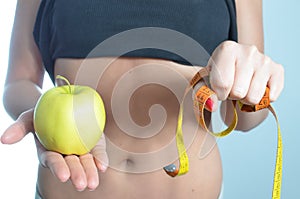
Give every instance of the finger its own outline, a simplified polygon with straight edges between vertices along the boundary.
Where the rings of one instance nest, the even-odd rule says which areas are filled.
[[[283,89],[284,85],[284,69],[282,65],[274,63],[272,68],[271,75],[271,76],[268,82],[268,85],[270,89],[270,101],[275,101],[279,96]]]
[[[80,161],[84,169],[86,175],[87,181],[87,186],[89,190],[95,190],[99,184],[99,180],[97,168],[94,161],[93,155],[89,154],[84,155],[80,156]]]
[[[40,162],[42,166],[49,168],[53,175],[57,177],[61,182],[66,182],[70,177],[70,172],[68,166],[65,161],[62,155],[58,153],[51,151],[47,151],[40,143],[37,139],[35,139],[37,147],[38,157]]]
[[[85,172],[83,167],[78,157],[74,155],[69,155],[65,157],[65,160],[69,168],[71,176],[70,177],[73,184],[78,191],[82,191],[86,188],[87,184],[87,181]]]
[[[257,70],[254,74],[249,87],[249,90],[246,96],[242,101],[243,103],[248,104],[258,104],[262,98],[265,92],[268,80],[270,76],[270,74],[269,67],[264,66],[264,65],[257,69]]]
[[[105,172],[106,171],[109,164],[109,161],[108,156],[106,151],[106,147],[105,136],[103,132],[102,136],[96,146],[92,149],[91,153],[93,154],[95,161],[96,165],[101,172]]]
[[[229,97],[232,100],[239,100],[245,98],[249,90],[249,89],[254,72],[254,67],[252,62],[244,61],[237,61],[236,65],[235,72],[234,82],[232,88],[230,92]]]
[[[34,131],[33,122],[33,109],[31,109],[21,114],[17,120],[10,126],[7,128],[1,137],[1,142],[4,144],[12,144],[16,143],[21,140],[29,133]]]
[[[210,60],[209,61],[207,66],[210,70],[210,81],[211,87],[216,94],[219,100],[224,100],[228,97],[232,87],[234,79],[235,69],[235,65],[236,55],[239,51],[238,49],[238,45],[234,42],[230,41],[226,41],[221,44],[214,52]]]

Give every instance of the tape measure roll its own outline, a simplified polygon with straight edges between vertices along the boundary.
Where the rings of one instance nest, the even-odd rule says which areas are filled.
[[[253,112],[258,111],[262,109],[268,108],[273,115],[275,119],[277,124],[278,140],[277,147],[275,168],[274,173],[273,186],[272,199],[280,199],[281,186],[282,172],[282,145],[281,132],[279,122],[276,114],[274,108],[270,105],[269,94],[269,89],[267,86],[263,97],[260,102],[256,105],[246,105],[239,101],[232,101],[234,116],[232,121],[228,128],[223,131],[219,132],[211,132],[207,127],[205,122],[204,113],[205,105],[207,101],[214,93],[208,86],[204,85],[197,92],[195,96],[194,105],[195,111],[199,112],[197,119],[201,127],[209,133],[217,137],[223,137],[231,133],[236,127],[238,120],[236,109],[236,105],[237,103],[241,111],[249,112]],[[176,134],[176,140],[179,158],[179,169],[173,164],[164,167],[165,172],[170,176],[175,177],[187,173],[189,169],[189,162],[185,147],[184,145],[182,129],[183,113],[183,102],[189,90],[195,86],[203,77],[208,76],[208,71],[204,68],[197,72],[190,82],[189,86],[185,90],[184,96],[180,106]]]

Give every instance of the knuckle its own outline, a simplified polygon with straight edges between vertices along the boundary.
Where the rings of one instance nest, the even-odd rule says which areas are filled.
[[[231,88],[231,84],[227,83],[222,83],[224,84],[216,84],[213,86],[213,90],[215,91],[217,95],[220,100],[225,100],[228,96]]]
[[[255,94],[251,94],[249,93],[243,98],[243,102],[244,101],[248,104],[253,105],[258,104],[260,102],[260,98],[259,95]]]
[[[278,64],[277,65],[277,70],[279,74],[283,74],[284,76],[285,71],[284,67],[282,66],[284,65]]]
[[[255,92],[255,94],[249,95],[246,96],[245,100],[250,104],[254,105],[259,103],[263,95],[263,94],[258,93],[260,92]]]
[[[229,92],[231,89],[233,82],[228,80],[226,81],[225,79],[219,87],[220,88],[227,92]]]
[[[232,41],[228,41],[230,40],[226,41],[225,41],[220,44],[220,49],[222,50],[229,51],[235,48],[236,48],[237,44],[236,42]]]
[[[77,156],[73,155],[68,155],[63,158],[67,161],[75,161],[79,158]]]
[[[214,88],[214,89],[222,91],[226,91],[230,90],[231,84],[230,85],[229,81],[224,81],[220,82],[216,82],[213,84],[212,84]]]
[[[257,96],[248,96],[244,99],[250,104],[253,104],[254,105],[259,103],[260,102],[260,98]]]
[[[272,62],[271,58],[267,56],[263,56],[263,58],[261,60],[259,65],[261,66],[259,67],[262,67],[264,72],[267,72],[265,73],[270,74],[272,70],[274,67],[275,66],[271,64]]]
[[[258,55],[259,53],[258,49],[257,48],[255,45],[249,45],[247,48],[246,53],[247,51],[248,57],[248,58],[252,58]]]
[[[256,45],[249,45],[248,48],[249,52],[252,53],[257,53],[258,51],[258,49]]]
[[[248,92],[245,98],[245,99],[249,104],[253,104],[254,105],[259,103],[262,98],[264,94],[265,88],[264,84],[263,84],[259,81],[254,81],[256,82],[252,82],[251,87],[250,87]]]
[[[79,159],[82,161],[88,161],[93,159],[93,158],[92,154],[89,153],[79,156]]]
[[[246,97],[246,92],[245,91],[238,88],[237,89],[233,89],[230,94],[230,97],[241,99]]]
[[[263,65],[269,65],[272,61],[270,57],[268,56],[264,56],[263,61]]]

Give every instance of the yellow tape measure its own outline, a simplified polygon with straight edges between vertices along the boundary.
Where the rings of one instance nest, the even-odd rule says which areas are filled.
[[[278,142],[277,147],[275,168],[274,175],[273,186],[272,199],[280,199],[281,184],[282,174],[282,147],[281,132],[279,122],[276,114],[274,108],[270,105],[269,94],[269,88],[267,87],[264,95],[259,104],[251,106],[243,104],[239,101],[232,101],[234,116],[233,120],[231,124],[228,128],[223,131],[219,132],[211,132],[207,127],[205,121],[204,114],[204,110],[206,102],[214,93],[210,88],[204,85],[197,91],[195,100],[194,101],[194,108],[200,113],[197,119],[202,128],[214,136],[219,137],[223,137],[231,133],[236,127],[238,120],[236,109],[236,102],[242,111],[249,112],[254,112],[266,108],[268,108],[276,119],[278,136]],[[179,112],[178,121],[176,133],[176,140],[179,158],[179,169],[173,164],[163,167],[167,174],[173,177],[187,173],[189,169],[189,162],[188,158],[184,144],[182,131],[183,111],[183,100],[181,101]],[[190,89],[194,87],[203,77],[208,76],[207,69],[203,68],[194,76],[190,82],[190,85],[186,88],[183,99],[184,99]]]

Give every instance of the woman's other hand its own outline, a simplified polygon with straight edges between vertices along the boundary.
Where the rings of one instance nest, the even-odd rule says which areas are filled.
[[[209,74],[209,83],[211,88],[216,94],[212,98],[212,111],[217,111],[217,100],[223,101],[221,108],[221,114],[223,119],[227,125],[231,124],[233,117],[232,105],[225,99],[235,100],[239,100],[243,103],[253,105],[258,104],[262,98],[265,92],[267,85],[270,89],[270,101],[273,102],[278,98],[284,86],[284,70],[283,66],[275,62],[270,58],[261,52],[253,45],[240,44],[232,41],[225,41],[218,46],[213,53],[206,67]],[[236,130],[244,131],[248,131],[261,123],[268,116],[268,110],[261,110],[252,114],[243,112],[237,109],[238,117],[239,118]],[[195,91],[204,83],[200,81],[195,87]]]
[[[244,103],[253,105],[259,103],[265,91],[267,85],[270,89],[270,100],[275,101],[280,94],[284,86],[284,70],[282,66],[272,60],[267,56],[262,53],[254,46],[244,45],[231,41],[225,41],[217,47],[213,53],[211,58],[208,63],[208,69],[210,72],[210,83],[211,87],[217,95],[219,100],[226,100],[227,98],[236,100],[240,100]]]

